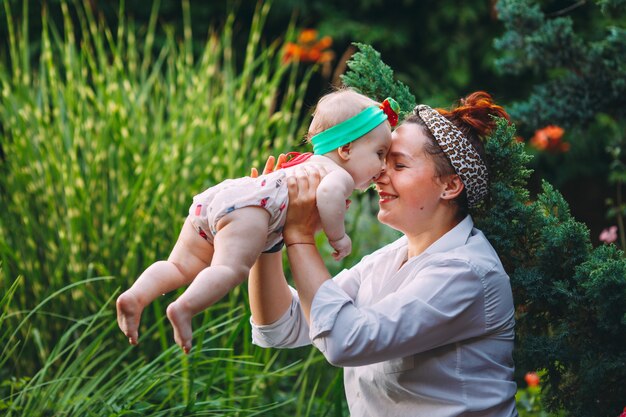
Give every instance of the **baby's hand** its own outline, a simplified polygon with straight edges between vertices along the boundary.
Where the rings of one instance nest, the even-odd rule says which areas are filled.
[[[329,240],[330,245],[336,250],[332,255],[335,260],[340,260],[346,256],[351,253],[352,246],[350,237],[346,233],[342,238],[332,241]]]
[[[287,156],[284,154],[280,154],[278,158],[274,158],[274,156],[270,155],[267,160],[264,169],[262,173],[263,175],[271,173],[281,168],[282,164],[286,162]],[[252,167],[250,177],[255,178],[259,176],[258,170],[254,167]]]

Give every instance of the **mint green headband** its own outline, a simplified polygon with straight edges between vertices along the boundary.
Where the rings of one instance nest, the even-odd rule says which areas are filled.
[[[392,98],[388,98],[379,106],[372,106],[365,109],[356,115],[328,129],[323,131],[311,138],[314,154],[324,154],[338,148],[355,140],[366,134],[388,119],[393,127],[396,125],[399,108],[398,104]]]

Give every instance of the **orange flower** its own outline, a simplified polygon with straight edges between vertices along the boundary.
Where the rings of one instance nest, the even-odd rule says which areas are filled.
[[[292,60],[293,59],[298,60],[300,59],[301,51],[301,47],[295,43],[289,42],[285,45],[284,55],[283,56],[283,61],[288,62]]]
[[[564,129],[555,125],[550,125],[536,131],[534,135],[530,140],[530,145],[541,151],[546,150],[552,152],[567,152],[570,148],[570,144],[562,140],[564,133]]]
[[[332,44],[332,38],[329,36],[325,36],[319,40],[316,45],[317,48],[322,50],[325,49],[329,48]]]
[[[302,61],[307,62],[316,62],[320,59],[321,55],[321,51],[317,49],[310,49],[306,51],[304,52],[306,52],[302,57]]]
[[[549,137],[560,138],[562,137],[564,133],[564,129],[558,126],[554,125],[549,125],[543,128],[545,132]]]
[[[540,382],[540,378],[537,373],[533,372],[527,372],[525,376],[525,380],[529,387],[534,387],[539,386]]]
[[[530,144],[537,149],[541,151],[546,149],[548,147],[549,141],[548,137],[544,134],[546,133],[540,131],[536,131],[534,136],[530,139]]]
[[[313,29],[305,29],[300,32],[300,33],[298,37],[298,42],[301,44],[305,44],[310,43],[316,40],[318,35],[318,34],[317,30]]]
[[[325,36],[317,41],[318,32],[314,29],[303,29],[298,36],[298,43],[296,44],[290,42],[285,45],[283,60],[286,62],[297,61],[311,63],[329,63],[334,57],[334,52],[328,49],[332,44],[332,38]]]
[[[335,56],[333,51],[325,51],[324,53],[323,51],[318,61],[318,62],[323,63],[331,62],[334,57]]]

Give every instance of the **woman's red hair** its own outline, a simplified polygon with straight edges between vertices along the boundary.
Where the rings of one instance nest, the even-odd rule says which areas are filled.
[[[483,91],[479,91],[470,94],[465,98],[460,100],[457,106],[450,110],[442,109],[438,108],[437,111],[449,120],[463,132],[466,137],[476,136],[481,137],[487,136],[495,127],[496,121],[493,116],[498,117],[502,117],[510,121],[510,117],[503,107],[495,103],[490,94]]]

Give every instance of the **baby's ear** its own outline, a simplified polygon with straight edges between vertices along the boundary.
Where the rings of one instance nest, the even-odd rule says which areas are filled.
[[[341,147],[337,148],[337,153],[339,157],[343,160],[349,160],[351,155],[351,143],[348,143],[348,144],[340,146]]]

